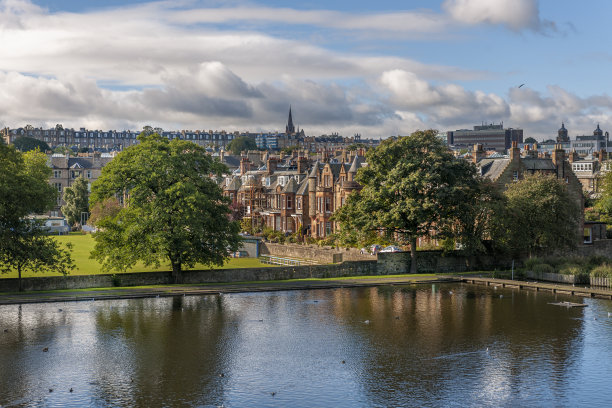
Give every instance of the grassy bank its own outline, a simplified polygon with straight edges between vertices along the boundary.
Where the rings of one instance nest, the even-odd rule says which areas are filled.
[[[89,258],[89,254],[93,249],[95,242],[91,234],[72,233],[67,235],[53,237],[62,244],[71,243],[73,246],[72,256],[75,262],[77,269],[71,272],[71,275],[95,275],[105,273],[97,261]],[[258,267],[269,267],[274,265],[262,264],[258,259],[250,258],[231,258],[221,267],[215,267],[215,269],[247,268]],[[159,269],[151,266],[147,267],[140,263],[126,272],[142,272],[167,271],[171,269],[169,264],[161,265]],[[57,276],[57,274],[39,273],[28,271],[22,274],[23,277],[32,277]],[[0,279],[5,278],[17,278],[17,272],[13,271],[5,274],[0,274]],[[194,269],[210,269],[207,266],[198,264]]]

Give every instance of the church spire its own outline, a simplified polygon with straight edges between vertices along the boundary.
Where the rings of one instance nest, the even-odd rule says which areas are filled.
[[[290,106],[288,118],[288,122],[286,128],[286,133],[289,134],[294,134],[295,132],[295,128],[293,122],[292,115],[291,106]]]

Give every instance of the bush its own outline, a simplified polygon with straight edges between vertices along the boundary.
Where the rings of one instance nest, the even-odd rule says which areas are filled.
[[[121,285],[121,281],[120,277],[116,274],[112,274],[111,277],[113,286],[116,287],[120,287]]]
[[[604,263],[604,264],[594,267],[591,271],[590,275],[594,277],[611,278],[612,278],[612,265],[608,263]]]
[[[572,275],[576,276],[580,275],[585,272],[585,267],[575,263],[566,263],[558,266],[557,271],[557,273],[565,275]]]
[[[555,273],[555,269],[551,265],[544,263],[538,263],[540,264],[536,264],[530,269],[535,273]]]
[[[543,259],[537,257],[533,257],[528,259],[524,262],[524,265],[525,269],[533,271],[535,266],[540,264],[544,264],[545,263],[543,260]]]

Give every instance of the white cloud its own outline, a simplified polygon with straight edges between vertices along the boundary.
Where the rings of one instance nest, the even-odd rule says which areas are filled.
[[[455,20],[465,24],[483,24],[503,25],[508,27],[513,30],[531,29],[538,30],[542,25],[539,16],[538,0],[445,0],[443,7],[450,15]]]
[[[497,119],[507,117],[509,112],[507,103],[500,97],[494,94],[487,94],[481,91],[471,92],[456,84],[433,85],[411,72],[398,69],[384,72],[380,78],[380,83],[389,93],[389,102],[400,109],[412,109],[426,114],[433,123],[448,124],[466,120],[479,121],[489,118]]]

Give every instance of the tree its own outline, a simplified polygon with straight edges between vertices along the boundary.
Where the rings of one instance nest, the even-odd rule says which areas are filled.
[[[524,140],[525,145],[526,144],[530,144],[531,145],[539,143],[537,141],[537,140],[532,137],[529,137]]]
[[[347,200],[347,204],[338,211],[335,219],[341,223],[341,229],[347,231],[358,231],[366,237],[366,231],[376,231],[390,237],[397,237],[410,243],[412,260],[411,265],[411,273],[416,272],[416,254],[417,238],[434,233],[454,234],[452,226],[457,223],[457,215],[466,211],[465,207],[470,205],[478,191],[479,181],[472,163],[454,157],[433,130],[415,132],[409,136],[385,141],[375,149],[371,149],[366,156],[367,166],[359,170],[356,180],[364,187],[361,191],[352,193]]]
[[[234,139],[229,143],[227,147],[230,152],[235,155],[239,155],[242,151],[255,150],[257,149],[257,146],[255,140],[247,136],[239,136]]]
[[[222,196],[222,191],[212,176],[219,177],[228,170],[222,163],[213,160],[202,147],[190,142],[176,139],[170,141],[156,134],[148,135],[141,134],[139,138],[140,144],[127,148],[103,169],[101,176],[92,186],[90,202],[93,207],[112,197],[121,197],[124,201],[123,207],[114,215],[104,216],[94,224],[100,229],[94,235],[96,242],[91,256],[101,262],[104,269],[126,270],[141,261],[146,265],[159,266],[162,260],[170,261],[174,282],[180,282],[183,267],[193,267],[197,263],[212,265],[221,265],[231,252],[236,251],[240,241],[238,223],[229,220],[229,199]]]
[[[95,225],[104,218],[109,217],[114,217],[118,215],[121,209],[121,206],[118,200],[114,197],[110,197],[104,200],[99,201],[94,205],[91,206],[90,216],[88,220],[88,225]]]
[[[37,149],[43,152],[50,150],[49,146],[46,142],[38,140],[37,139],[25,136],[20,136],[14,140],[13,144],[17,150],[24,152],[35,150]]]
[[[516,253],[528,252],[530,256],[538,249],[549,248],[561,249],[575,246],[580,238],[578,229],[581,213],[581,209],[575,198],[571,196],[565,183],[558,179],[553,175],[535,174],[508,185],[507,189],[503,194],[506,200],[505,209],[497,214],[493,236],[494,241],[497,247]]]
[[[4,273],[17,269],[20,290],[22,290],[22,271],[31,270],[36,272],[45,271],[67,274],[74,266],[69,250],[62,247],[52,237],[48,237],[40,221],[27,218],[29,214],[41,214],[55,206],[57,192],[48,182],[51,170],[46,164],[46,155],[37,151],[33,151],[23,154],[11,146],[0,145],[0,271]]]
[[[66,204],[61,207],[61,212],[66,218],[70,226],[80,225],[82,221],[82,213],[89,213],[89,199],[88,182],[84,177],[80,176],[75,180],[71,186],[64,189],[63,199]]]
[[[606,172],[604,176],[600,178],[601,187],[600,191],[600,195],[595,204],[595,209],[600,213],[600,219],[608,225],[612,224],[612,172]]]

